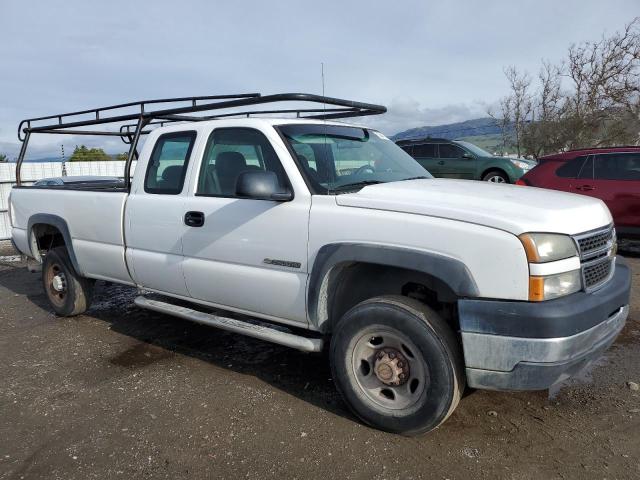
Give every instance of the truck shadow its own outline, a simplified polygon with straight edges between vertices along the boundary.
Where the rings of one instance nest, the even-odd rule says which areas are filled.
[[[356,421],[342,401],[332,382],[327,353],[309,354],[259,340],[201,325],[174,317],[137,308],[132,302],[138,292],[135,288],[98,281],[92,307],[83,315],[109,324],[112,331],[137,340],[135,344],[105,359],[110,365],[128,369],[142,369],[157,361],[170,361],[175,355],[185,355],[208,363],[219,368],[254,377],[271,386],[334,414]],[[30,274],[22,264],[14,263],[0,270],[0,285],[15,295],[25,296],[29,302],[42,312],[51,315],[50,321],[56,321],[42,288],[39,274]],[[108,376],[107,372],[94,372],[97,378]],[[216,372],[213,368],[211,374],[215,376]]]
[[[357,421],[350,413],[333,385],[327,353],[310,354],[274,344],[187,321],[175,317],[137,308],[132,303],[136,295],[136,289],[118,285],[106,285],[102,282],[97,285],[95,302],[86,315],[111,323],[111,330],[138,340],[139,344],[109,359],[110,363],[132,369],[143,368],[150,363],[178,354],[204,361],[217,367],[253,377],[308,403],[337,415]]]

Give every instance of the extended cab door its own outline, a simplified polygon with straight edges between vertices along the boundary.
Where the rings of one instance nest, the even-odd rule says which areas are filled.
[[[263,132],[254,128],[229,128],[216,128],[209,134],[199,167],[197,178],[191,184],[192,193],[185,204],[182,214],[200,218],[201,222],[187,226],[182,238],[184,257],[184,273],[189,293],[193,298],[231,309],[264,317],[272,317],[306,324],[305,294],[307,275],[307,248],[309,213],[311,200],[308,192],[295,191],[291,201],[277,201],[240,198],[236,197],[236,182],[241,173],[249,171],[274,171],[283,189],[293,187],[271,142]],[[287,151],[281,146],[283,154]]]
[[[439,164],[442,177],[465,179],[474,179],[476,170],[476,159],[459,146],[450,144],[439,144]]]
[[[148,164],[140,161],[136,170],[131,193],[126,202],[125,224],[126,258],[132,276],[138,285],[153,290],[184,296],[188,296],[182,268],[182,236],[186,229],[182,219],[185,211],[186,194],[184,186],[188,167],[197,136],[195,131],[185,130],[162,134],[155,141],[152,133],[140,158],[147,158],[146,152],[151,149]]]

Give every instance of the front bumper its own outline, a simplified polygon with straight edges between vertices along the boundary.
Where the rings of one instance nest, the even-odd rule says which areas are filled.
[[[592,293],[580,292],[560,299],[543,302],[519,302],[480,300],[460,300],[459,305],[460,322],[468,385],[475,388],[499,390],[543,390],[571,376],[598,358],[614,341],[624,326],[629,311],[630,269],[618,258],[612,279],[600,289]]]

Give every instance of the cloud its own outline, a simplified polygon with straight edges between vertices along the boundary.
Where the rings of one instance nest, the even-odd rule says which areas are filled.
[[[442,107],[432,108],[424,106],[418,100],[408,97],[399,97],[392,100],[385,115],[367,118],[362,122],[380,130],[388,136],[410,128],[447,124],[487,116],[485,108],[480,103],[447,105]]]
[[[177,5],[172,0],[112,0],[105,2],[70,0],[63,2],[0,0],[0,24],[4,36],[0,46],[0,147],[17,156],[16,128],[20,119],[141,99],[246,92],[321,92],[320,63],[324,62],[326,95],[388,105],[389,114],[361,120],[390,134],[407,128],[463,120],[485,115],[481,104],[489,104],[507,92],[503,68],[509,64],[536,74],[542,58],[560,61],[570,43],[598,39],[602,32],[620,29],[637,11],[637,0],[544,0],[512,2],[479,2],[471,0],[444,2],[409,0],[393,3],[380,0],[301,2],[296,0],[228,2],[193,0]],[[50,138],[48,147],[57,151],[56,142]]]

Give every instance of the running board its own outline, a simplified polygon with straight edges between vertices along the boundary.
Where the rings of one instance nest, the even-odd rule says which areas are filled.
[[[323,339],[309,338],[281,331],[275,329],[230,318],[206,313],[160,301],[149,299],[143,296],[137,296],[133,302],[138,307],[174,316],[206,325],[264,340],[281,345],[307,352],[320,352],[323,347]]]

